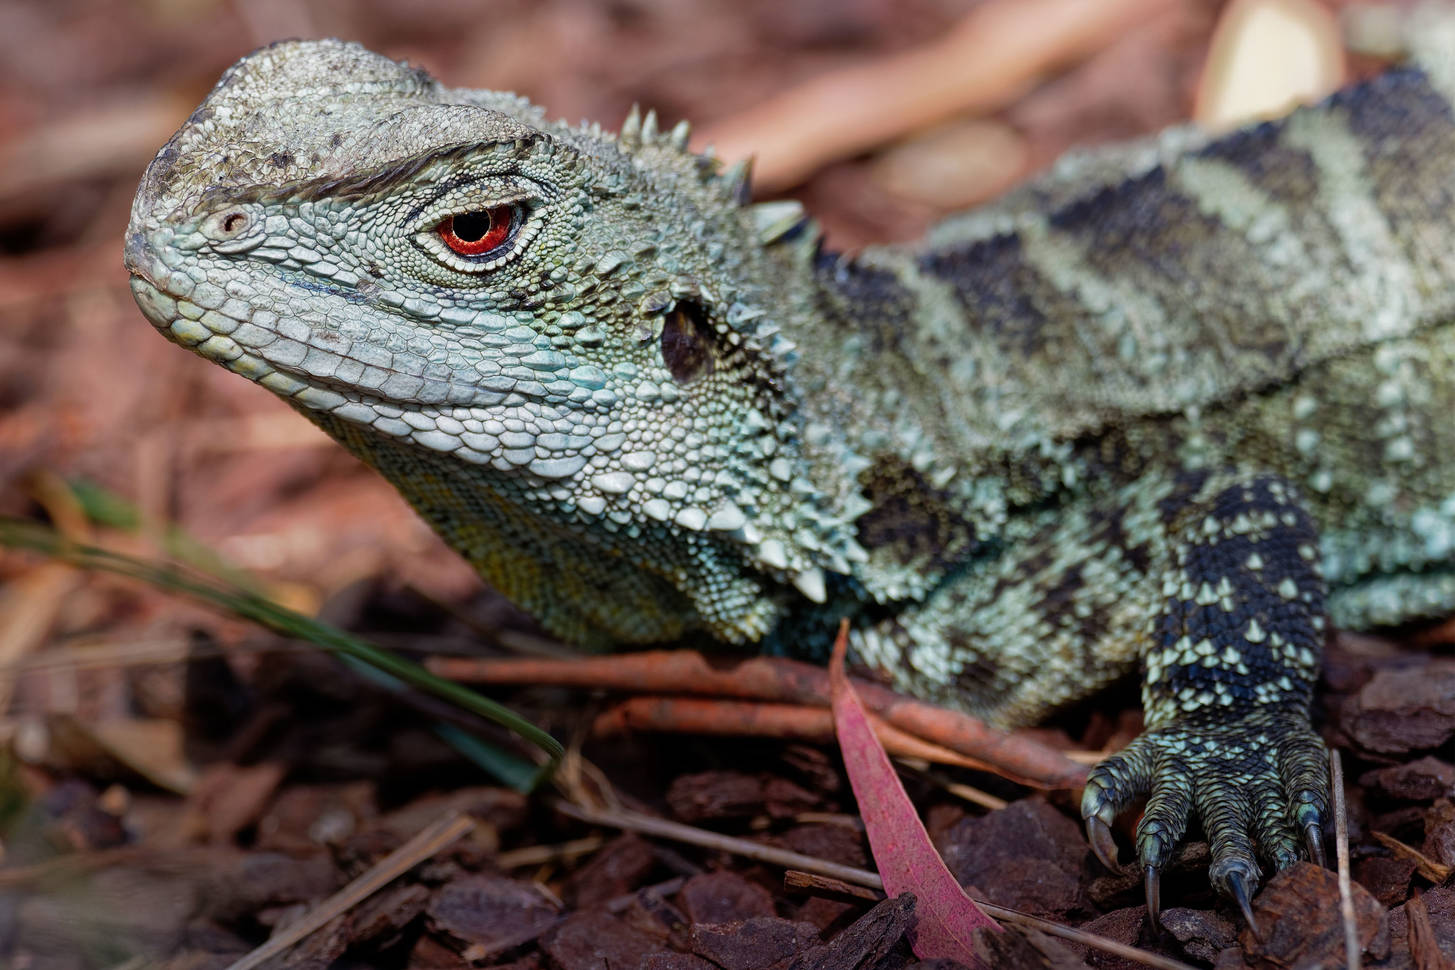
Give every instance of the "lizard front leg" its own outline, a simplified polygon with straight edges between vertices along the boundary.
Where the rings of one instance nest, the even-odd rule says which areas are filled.
[[[1143,795],[1149,802],[1137,833],[1138,855],[1147,872],[1148,903],[1155,918],[1160,873],[1193,816],[1200,818],[1212,846],[1214,884],[1244,905],[1259,882],[1259,857],[1278,869],[1296,860],[1301,837],[1313,859],[1321,858],[1320,830],[1328,809],[1323,745],[1310,726],[1309,707],[1324,627],[1325,594],[1314,527],[1291,486],[1275,475],[1234,470],[1189,470],[1167,479],[1141,479],[1103,495],[1049,509],[1022,534],[1006,538],[998,557],[967,566],[916,608],[856,634],[855,645],[867,661],[888,671],[901,688],[1011,727],[1029,723],[1141,667],[1147,730],[1131,747],[1094,769],[1082,804],[1093,846],[1108,864],[1115,853],[1107,825]]]
[[[1106,824],[1141,795],[1148,799],[1136,833],[1137,854],[1145,870],[1149,913],[1157,917],[1159,875],[1194,813],[1201,821],[1213,853],[1210,878],[1219,889],[1234,898],[1252,924],[1249,897],[1259,883],[1258,858],[1281,870],[1298,859],[1300,840],[1313,860],[1323,862],[1322,825],[1328,813],[1324,747],[1309,724],[1309,708],[1325,623],[1325,587],[1319,570],[1317,535],[1292,486],[1276,476],[1231,473],[1189,475],[1178,490],[1160,503],[1169,545],[1159,591],[1145,654],[1143,688],[1147,733],[1093,770],[1081,803],[1089,834],[1103,861],[1114,852]]]

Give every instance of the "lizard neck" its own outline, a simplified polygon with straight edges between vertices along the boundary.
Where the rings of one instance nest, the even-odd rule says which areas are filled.
[[[603,649],[617,644],[662,642],[704,633],[731,644],[758,641],[778,621],[789,598],[784,589],[766,584],[759,574],[731,567],[734,555],[726,543],[706,537],[690,545],[654,541],[640,530],[589,528],[580,511],[566,504],[542,501],[551,486],[523,475],[482,488],[477,470],[455,456],[412,447],[398,439],[304,406],[297,410],[390,481],[434,530],[493,586],[563,639],[588,649]]]
[[[834,348],[833,354],[805,355],[797,369],[807,427],[832,427],[840,453],[809,454],[820,463],[817,479],[853,476],[836,490],[852,488],[863,506],[854,519],[858,539],[870,557],[854,573],[872,599],[881,603],[924,598],[951,569],[1000,542],[1015,510],[1042,502],[1063,487],[1063,472],[1072,455],[1070,445],[1058,445],[1022,411],[996,411],[995,382],[976,349],[986,338],[949,281],[926,270],[922,256],[909,249],[885,247],[866,250],[854,258],[828,251],[816,255],[812,269],[813,312],[803,315],[807,336],[795,337],[801,345]],[[1030,447],[1006,435],[1018,429],[1035,442]]]

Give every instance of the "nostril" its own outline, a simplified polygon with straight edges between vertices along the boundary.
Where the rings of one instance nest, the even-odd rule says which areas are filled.
[[[245,207],[232,207],[213,213],[204,219],[200,227],[202,233],[214,242],[229,242],[245,234],[253,224],[250,214]]]
[[[265,235],[262,231],[262,215],[255,206],[243,204],[220,209],[206,216],[197,227],[213,252],[229,254],[243,254],[265,242]]]

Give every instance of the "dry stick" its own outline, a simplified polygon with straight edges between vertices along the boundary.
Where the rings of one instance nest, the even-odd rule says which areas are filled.
[[[1412,642],[1416,647],[1425,647],[1455,643],[1455,617],[1413,635]]]
[[[440,657],[427,660],[427,669],[441,677],[467,683],[548,685],[654,693],[683,693],[828,707],[828,680],[826,670],[811,664],[777,658],[752,658],[725,666],[714,666],[696,651],[648,651],[604,657],[591,657],[562,661],[527,659],[485,660]],[[1030,739],[994,729],[973,717],[905,697],[878,684],[855,679],[853,684],[869,710],[903,732],[993,766],[1001,776],[1033,788],[1077,788],[1084,784],[1087,769],[1062,753]]]
[[[1009,805],[1008,801],[970,785],[950,780],[943,773],[926,770],[925,774],[928,779],[947,793],[963,800],[991,811],[1001,810]]]
[[[598,736],[634,730],[671,731],[694,733],[785,738],[832,744],[835,738],[832,712],[826,708],[750,701],[671,697],[637,696],[613,706],[597,717],[591,730]],[[872,722],[881,743],[890,755],[993,772],[995,766],[909,734],[871,715]]]
[[[1435,885],[1441,884],[1455,872],[1455,867],[1443,864],[1406,844],[1385,833],[1379,832],[1370,832],[1372,836],[1383,845],[1394,852],[1396,856],[1404,857],[1415,864],[1418,873]]]
[[[500,870],[513,869],[539,865],[550,862],[572,858],[599,850],[606,842],[601,836],[591,836],[558,844],[529,846],[498,853],[493,861]]]
[[[878,876],[865,870],[737,838],[627,810],[614,811],[593,809],[558,800],[554,806],[564,814],[585,822],[656,836],[742,856],[784,867],[820,873],[845,881],[882,889],[882,883]]]
[[[881,892],[876,892],[868,888],[813,873],[804,872],[800,870],[791,869],[784,872],[784,883],[787,888],[847,895],[877,903],[885,895]]]
[[[720,157],[733,161],[756,154],[754,181],[760,190],[772,192],[795,184],[828,162],[853,156],[959,114],[987,114],[1010,104],[1041,77],[1098,51],[1133,26],[1172,6],[1168,0],[1000,0],[980,5],[940,39],[905,52],[814,78],[738,115],[703,129],[696,142],[714,145]]]
[[[940,790],[991,811],[1002,809],[1008,805],[1008,801],[968,785],[952,781],[941,773],[932,770],[932,763],[919,757],[897,754],[892,750],[888,750],[900,767],[920,773]]]
[[[663,897],[670,895],[679,891],[687,881],[688,877],[684,876],[676,876],[655,884],[625,893],[614,898],[606,903],[605,909],[614,914],[618,914],[624,911],[641,895],[648,894]]]
[[[553,804],[562,813],[585,822],[674,840],[832,878],[882,891],[883,883],[877,873],[788,851],[627,810],[603,811],[556,800]],[[1089,933],[973,898],[990,915],[1008,922],[1031,928],[1162,970],[1194,970],[1189,965]]]
[[[1362,953],[1359,941],[1351,887],[1347,816],[1341,759],[1338,749],[1331,749],[1330,754],[1330,772],[1336,830],[1336,853],[1341,916],[1343,923],[1347,970],[1360,970],[1362,962]]]
[[[476,823],[472,818],[452,811],[416,835],[387,856],[372,868],[319,905],[296,923],[290,925],[242,958],[228,966],[225,970],[250,970],[284,951],[344,912],[356,905],[420,862],[434,855],[473,829]]]
[[[947,793],[960,799],[991,811],[999,810],[1008,806],[1009,802],[975,787],[961,783],[940,780],[931,776]]]

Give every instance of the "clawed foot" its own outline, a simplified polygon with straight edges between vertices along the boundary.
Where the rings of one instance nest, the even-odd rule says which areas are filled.
[[[1260,859],[1277,871],[1289,866],[1304,853],[1317,864],[1324,865],[1322,829],[1329,812],[1325,746],[1305,721],[1295,716],[1255,713],[1217,726],[1176,724],[1148,731],[1120,753],[1099,764],[1090,775],[1081,804],[1092,850],[1107,868],[1118,869],[1110,825],[1118,814],[1145,795],[1146,807],[1136,831],[1137,856],[1145,872],[1146,899],[1150,918],[1157,924],[1160,910],[1160,876],[1194,813],[1200,819],[1213,855],[1209,875],[1214,887],[1235,901],[1255,934],[1259,933],[1250,904],[1260,882]]]

